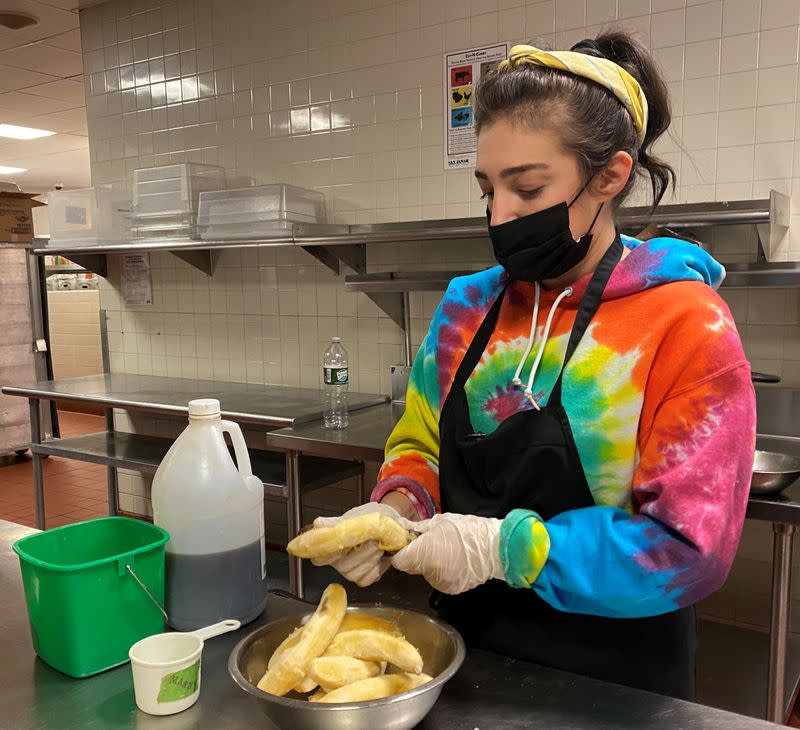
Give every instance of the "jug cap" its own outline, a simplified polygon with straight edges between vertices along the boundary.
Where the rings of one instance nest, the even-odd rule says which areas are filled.
[[[196,399],[188,402],[188,413],[190,417],[208,417],[219,416],[221,411],[219,399]]]

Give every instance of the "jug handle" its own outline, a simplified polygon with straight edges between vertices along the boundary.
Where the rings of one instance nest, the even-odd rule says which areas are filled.
[[[237,423],[227,420],[221,420],[221,430],[230,434],[231,440],[235,454],[239,472],[245,477],[252,475],[252,469],[248,451],[240,428]]]

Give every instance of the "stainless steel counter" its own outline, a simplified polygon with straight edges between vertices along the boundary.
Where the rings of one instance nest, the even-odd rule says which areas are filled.
[[[118,513],[116,468],[153,471],[158,465],[164,445],[144,436],[115,434],[113,408],[186,417],[188,410],[188,402],[196,397],[215,398],[220,401],[223,418],[267,429],[321,421],[323,394],[318,390],[269,385],[219,382],[117,373],[40,382],[30,385],[6,385],[1,389],[4,394],[28,398],[31,429],[31,447],[37,528],[45,528],[45,500],[42,458],[52,455],[105,464],[107,471],[109,514]],[[55,440],[42,433],[39,400],[61,400],[90,403],[102,406],[106,413],[106,432],[85,437]],[[310,485],[308,478],[301,481],[302,468],[299,459],[285,458],[285,483],[272,484],[287,500],[287,518],[290,538],[299,531],[301,520],[301,489]],[[354,415],[363,409],[386,403],[389,396],[353,392],[348,394],[349,406]],[[328,484],[351,475],[353,458],[347,456],[348,463],[328,463]],[[300,596],[302,591],[300,559],[294,559],[290,565],[293,585]],[[364,498],[363,467],[359,467],[357,485],[359,500]]]
[[[379,463],[383,461],[385,445],[389,435],[404,411],[404,406],[400,404],[388,403],[350,414],[348,428],[339,431],[326,429],[322,422],[313,422],[271,431],[266,434],[267,447],[333,458],[347,458]]]
[[[2,393],[34,399],[50,399],[97,404],[105,407],[172,415],[185,416],[188,412],[188,401],[195,398],[215,398],[220,401],[223,417],[241,423],[270,427],[284,427],[322,419],[322,392],[318,390],[272,385],[221,382],[119,373],[47,381],[28,386],[4,385]],[[348,393],[349,410],[354,411],[387,402],[388,396],[357,393]]]
[[[166,730],[204,729],[251,730],[254,726],[275,730],[261,713],[256,702],[239,690],[227,674],[227,658],[236,641],[261,624],[279,617],[308,610],[307,604],[271,595],[265,613],[257,621],[239,631],[207,641],[204,649],[201,694],[197,705],[180,714],[166,717],[147,716],[136,708],[129,665],[80,681],[65,676],[35,658],[31,644],[17,559],[9,547],[15,540],[33,532],[28,528],[0,521],[0,658],[0,728],[11,730],[105,730],[119,728]],[[692,728],[698,730],[765,730],[775,726],[759,720],[590,679],[471,649],[461,670],[445,687],[439,702],[420,726],[420,730],[543,728],[608,730]],[[356,591],[358,600],[370,600],[366,591]]]

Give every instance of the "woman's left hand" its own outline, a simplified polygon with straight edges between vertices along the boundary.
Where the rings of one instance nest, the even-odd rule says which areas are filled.
[[[393,556],[392,564],[395,568],[406,573],[423,575],[433,588],[447,594],[458,594],[473,588],[493,578],[504,580],[499,551],[501,519],[451,513],[436,514],[433,518],[415,523],[411,529],[422,534]]]

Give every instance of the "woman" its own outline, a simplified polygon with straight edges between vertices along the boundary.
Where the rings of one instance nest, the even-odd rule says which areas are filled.
[[[674,170],[653,156],[652,146],[671,122],[667,90],[646,50],[628,35],[614,31],[576,45],[571,52],[547,53],[522,45],[476,89],[475,116],[478,134],[477,181],[488,204],[489,234],[500,266],[451,282],[413,366],[404,415],[387,443],[386,458],[370,504],[356,509],[414,521],[420,536],[390,560],[372,544],[327,559],[347,578],[366,586],[390,566],[425,577],[435,590],[433,604],[472,646],[682,698],[692,698],[694,682],[694,603],[721,587],[729,571],[744,519],[754,449],[755,407],[749,367],[728,309],[715,292],[725,270],[697,246],[669,238],[640,242],[616,233],[613,212],[630,191],[637,173],[649,176],[656,205],[674,179]]]

